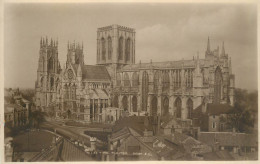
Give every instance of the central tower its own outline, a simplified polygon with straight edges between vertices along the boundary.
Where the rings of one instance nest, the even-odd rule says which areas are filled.
[[[135,31],[134,29],[118,25],[113,25],[105,27],[99,28],[98,27],[97,34],[97,64],[103,65],[107,65],[116,64],[117,66],[129,64],[134,64],[135,62]]]

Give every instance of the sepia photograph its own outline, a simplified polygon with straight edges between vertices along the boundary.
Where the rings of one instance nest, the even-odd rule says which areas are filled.
[[[213,3],[133,2],[104,2],[34,3],[4,2],[3,19],[3,81],[3,125],[3,162],[50,162],[129,161],[258,161],[258,52],[257,3]]]

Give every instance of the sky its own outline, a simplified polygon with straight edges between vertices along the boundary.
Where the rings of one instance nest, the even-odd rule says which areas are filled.
[[[166,4],[150,3],[126,4],[115,3],[55,4],[29,4],[10,3],[5,5],[4,12],[4,87],[34,88],[35,81],[37,76],[37,70],[41,37],[52,38],[59,41],[59,59],[62,66],[65,64],[67,52],[67,45],[68,41],[83,42],[85,59],[85,64],[96,64],[96,42],[97,28],[114,24],[118,24],[136,29],[136,64],[140,61],[144,62],[157,61],[171,61],[185,59],[189,60],[199,52],[199,57],[204,59],[208,36],[210,37],[211,49],[221,47],[224,40],[226,53],[232,58],[232,70],[235,75],[235,83],[236,87],[250,90],[256,90],[258,86],[257,77],[257,9],[255,4],[180,4],[172,3]]]

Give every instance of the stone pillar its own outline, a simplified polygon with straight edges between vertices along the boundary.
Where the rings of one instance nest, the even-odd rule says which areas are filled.
[[[151,103],[152,95],[148,95],[147,108],[147,112],[149,116],[151,113]]]
[[[128,101],[128,111],[131,112],[132,112],[132,95],[130,95],[127,97]]]
[[[160,115],[161,115],[162,112],[161,109],[162,104],[160,103],[162,103],[161,98],[162,100],[162,96],[160,94],[157,99],[158,104],[156,105],[158,106],[157,110],[157,114]]]
[[[101,105],[101,101],[102,100],[98,99],[97,112],[97,122],[100,122],[100,111]]]

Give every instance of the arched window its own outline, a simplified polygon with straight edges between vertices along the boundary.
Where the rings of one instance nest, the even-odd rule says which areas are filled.
[[[124,86],[129,87],[130,85],[130,81],[128,73],[124,73]]]
[[[134,96],[132,98],[132,104],[133,112],[137,112],[137,98],[138,97]]]
[[[118,95],[114,96],[113,101],[113,107],[119,108],[117,107],[119,107],[118,100],[118,96],[116,96]]]
[[[102,54],[102,60],[106,60],[106,53],[105,40],[103,37],[101,40],[101,44],[102,52],[101,50]]]
[[[163,100],[162,108],[163,106],[162,116],[167,116],[169,113],[169,100],[166,96]]]
[[[41,77],[41,87],[43,87],[44,81],[44,77]]]
[[[51,89],[55,88],[54,87],[54,79],[55,78],[51,77],[50,82]]]
[[[125,61],[129,61],[130,59],[130,39],[129,37],[126,41],[125,46]]]
[[[220,103],[221,99],[222,85],[222,76],[221,69],[218,67],[217,67],[215,72],[215,76],[214,89],[214,103]]]
[[[54,65],[54,61],[53,57],[51,57],[48,62],[48,66],[46,67],[48,67],[48,71],[53,71]]]
[[[116,84],[117,86],[121,86],[121,77],[120,73],[117,73],[116,78]]]
[[[112,40],[110,36],[108,38],[108,59],[110,60],[112,56]]]
[[[187,102],[188,116],[189,119],[193,118],[192,117],[193,105],[193,101],[189,98]]]
[[[122,103],[124,111],[128,111],[128,101],[127,96],[124,96],[122,100]]]
[[[164,92],[164,93],[169,91],[170,87],[170,82],[169,73],[165,72],[163,75],[162,84],[162,92]]]
[[[134,72],[132,76],[132,86],[136,87],[137,85],[138,87],[139,81],[139,77],[137,73],[138,72]]]
[[[154,90],[157,94],[158,91],[159,83],[159,71],[156,71],[154,77]]]
[[[147,107],[148,95],[149,90],[148,86],[149,80],[149,76],[147,72],[145,71],[144,70],[142,77],[142,109],[143,111],[147,111]]]
[[[157,107],[158,109],[157,104],[157,98],[155,95],[152,99],[151,104],[151,114],[152,116],[156,116],[157,114]]]
[[[119,39],[119,60],[122,60],[123,58],[123,39],[122,35]]]
[[[181,115],[182,103],[181,99],[178,97],[175,101],[176,115],[177,118],[181,118]]]

